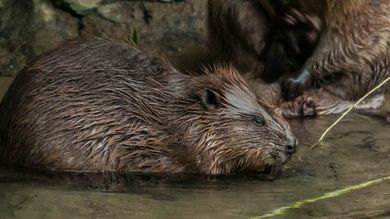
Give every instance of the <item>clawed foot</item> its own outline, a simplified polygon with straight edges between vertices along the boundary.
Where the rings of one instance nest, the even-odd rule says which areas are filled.
[[[286,53],[291,59],[295,59],[300,62],[304,62],[311,54],[317,42],[321,27],[321,20],[315,15],[310,15],[300,11],[290,5],[285,5],[283,9],[278,11],[279,14],[278,25],[282,32],[284,32],[283,37],[282,43],[284,47]]]
[[[303,100],[298,104],[299,106],[299,112],[300,110],[299,116],[309,118],[313,118],[317,116],[316,107],[313,101],[309,99],[305,100]]]
[[[293,77],[286,79],[282,82],[283,95],[286,100],[292,99],[302,94],[303,91],[311,85],[311,76],[309,71],[304,70],[300,71],[301,68],[312,54],[316,45],[321,27],[321,21],[317,16],[307,14],[302,11],[300,11],[287,1],[279,0],[270,0],[275,12],[274,33],[271,34],[272,40],[268,49],[264,67],[264,78],[268,81],[273,81],[282,75],[297,72]]]
[[[305,14],[292,7],[288,7],[285,11],[284,14],[281,19],[282,25],[283,23],[286,28],[293,29],[297,30],[301,32],[302,32],[302,36],[304,37],[306,43],[315,43],[318,37],[318,33],[320,32],[321,26],[321,22],[319,18],[317,16],[313,15]]]
[[[300,96],[292,101],[284,103],[280,106],[282,109],[282,113],[285,118],[313,118],[317,116],[316,105],[311,99],[312,98],[306,98],[302,96]]]
[[[317,41],[320,30],[321,22],[317,16],[305,14],[292,7],[287,7],[284,11],[284,13],[281,19],[282,24],[294,34],[291,34],[296,39],[289,38],[291,39],[284,42],[284,47],[287,54],[290,50],[289,56],[294,59],[300,68],[312,54]],[[307,69],[303,68],[297,72],[297,74],[282,81],[283,96],[285,100],[290,100],[298,96],[302,95],[303,91],[311,86],[311,82],[312,78],[311,74]],[[293,72],[297,71],[293,66],[292,71]]]

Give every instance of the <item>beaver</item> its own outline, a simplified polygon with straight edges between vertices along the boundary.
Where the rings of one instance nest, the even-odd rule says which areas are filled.
[[[281,98],[285,101],[279,101],[284,112],[287,117],[301,117],[332,114],[342,112],[352,106],[354,102],[382,81],[389,76],[389,49],[390,5],[386,0],[348,0],[344,1],[332,0],[298,0],[298,6],[294,6],[293,1],[276,0],[286,9],[278,10],[278,6],[273,8],[277,13],[273,16],[287,24],[292,23],[292,34],[279,28],[287,25],[275,25],[266,19],[270,14],[264,7],[266,0],[260,1],[227,1],[209,0],[210,9],[209,20],[209,26],[211,42],[215,43],[219,39],[224,51],[238,51],[237,47],[255,54],[263,54],[258,62],[264,64],[263,75],[264,82],[275,82],[267,80],[269,74],[275,74],[277,82],[281,81]],[[381,106],[384,100],[383,91],[381,90],[364,104],[359,105],[358,109],[363,110],[375,109]],[[283,42],[268,40],[266,36],[278,39],[278,35],[272,34],[272,29],[276,29],[287,40]],[[314,43],[310,39],[305,47],[304,41],[310,38],[315,39]],[[232,38],[238,34],[247,38]],[[296,57],[298,51],[307,51]],[[322,22],[316,22],[314,18],[318,18]],[[270,57],[271,63],[266,59]],[[293,43],[299,41],[304,43]],[[287,52],[291,50],[296,52]]]
[[[214,49],[222,62],[245,63],[250,66],[255,66],[250,71],[259,76],[267,82],[274,82],[281,76],[287,72],[292,72],[297,71],[311,54],[316,44],[321,22],[318,17],[312,14],[304,13],[302,6],[293,2],[286,0],[245,0],[241,1],[227,0],[208,0],[208,17],[209,47]]]
[[[322,114],[326,111],[342,112],[344,110],[333,110],[336,108],[346,108],[339,106],[348,102],[355,101],[361,97],[385,79],[390,76],[390,2],[386,0],[324,0],[315,3],[323,5],[323,13],[324,27],[318,44],[313,53],[304,64],[297,74],[285,80],[283,86],[285,99],[292,99],[296,97],[311,103]],[[362,108],[372,109],[377,108],[382,105],[384,98],[381,92],[374,96],[371,101],[372,104],[365,104]],[[327,98],[329,103],[324,105],[321,100]]]
[[[57,48],[36,58],[28,67],[21,71],[7,92],[0,108],[0,155],[3,162],[34,168],[73,171],[117,171],[151,173],[188,173],[212,175],[229,174],[244,172],[259,172],[271,173],[282,166],[296,150],[297,142],[288,124],[276,109],[256,97],[249,89],[234,67],[214,67],[199,75],[184,74],[178,71],[167,62],[131,44],[107,39],[94,38],[72,40]]]

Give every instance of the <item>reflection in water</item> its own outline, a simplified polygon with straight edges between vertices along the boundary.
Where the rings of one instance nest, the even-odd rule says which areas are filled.
[[[89,173],[90,174],[52,173],[4,168],[0,169],[0,218],[154,218],[248,218],[261,215],[270,211],[308,198],[317,197],[335,190],[390,175],[390,146],[389,125],[374,117],[352,114],[332,131],[323,144],[310,151],[310,147],[333,121],[337,117],[330,117],[301,121],[290,121],[300,141],[300,147],[297,154],[286,167],[283,176],[273,181],[265,181],[255,176],[215,177],[185,176],[147,176],[139,174],[126,175]],[[390,181],[382,183],[358,190],[333,198],[307,204],[297,209],[291,209],[278,218],[381,218],[390,217]]]

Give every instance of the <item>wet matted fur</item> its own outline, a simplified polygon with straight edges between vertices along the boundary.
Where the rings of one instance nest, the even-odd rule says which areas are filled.
[[[74,40],[37,58],[19,74],[7,93],[0,107],[0,153],[2,161],[35,168],[67,170],[74,171],[132,171],[177,173],[226,174],[251,171],[259,172],[281,167],[295,151],[296,141],[287,122],[283,120],[279,112],[255,96],[248,88],[234,68],[217,68],[198,76],[184,75],[167,63],[130,44],[103,39],[95,38]]]

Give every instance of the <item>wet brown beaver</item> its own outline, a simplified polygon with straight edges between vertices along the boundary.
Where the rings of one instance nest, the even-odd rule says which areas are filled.
[[[132,45],[104,39],[82,40],[71,41],[60,47],[39,57],[23,70],[19,74],[8,91],[0,107],[0,153],[2,161],[36,168],[76,171],[126,171],[216,174],[228,174],[240,172],[260,172],[281,167],[295,151],[297,142],[288,125],[277,111],[250,92],[238,73],[232,68],[217,68],[211,73],[195,76],[183,74],[170,65]]]
[[[309,111],[315,114],[310,102],[299,98],[295,100],[286,102],[282,100],[282,92],[280,87],[277,83],[281,76],[290,72],[298,71],[299,69],[310,56],[314,49],[320,29],[320,22],[318,17],[308,13],[317,13],[316,7],[310,8],[310,4],[296,5],[287,0],[246,0],[242,1],[224,0],[208,0],[208,24],[210,48],[216,51],[216,55],[224,62],[232,62],[236,64],[243,61],[247,65],[255,67],[243,68],[239,68],[245,77],[250,84],[252,89],[259,95],[283,109],[283,113],[285,117],[300,117],[303,115],[309,115]]]
[[[313,54],[306,62],[302,68],[295,77],[288,79],[284,85],[286,92],[288,98],[294,97],[307,90],[300,98],[311,102],[319,113],[330,112],[339,112],[345,110],[345,107],[339,106],[351,101],[355,101],[377,85],[386,78],[390,76],[390,2],[386,0],[322,0],[323,10],[324,29],[320,41]],[[384,98],[377,95],[372,101],[361,108],[378,108],[382,103]],[[324,98],[329,100],[327,105],[322,103]],[[322,88],[320,89],[309,90],[316,87]]]
[[[281,59],[271,58],[282,67],[287,64],[287,68],[279,69],[277,75],[282,75],[290,72],[294,72],[294,68],[288,68],[288,59],[304,66],[298,69],[296,75],[286,80],[282,84],[284,98],[293,100],[284,104],[282,108],[287,105],[287,111],[295,113],[287,113],[286,116],[305,116],[322,115],[342,112],[352,105],[352,103],[390,75],[390,46],[390,3],[386,0],[346,0],[342,1],[334,0],[299,0],[299,13],[289,11],[278,14],[285,18],[291,17],[296,20],[301,21],[299,26],[312,23],[310,19],[301,19],[308,14],[316,14],[322,21],[323,25],[318,44],[300,58],[295,60],[285,54]],[[230,51],[227,47],[235,48],[241,46],[247,51],[255,50],[270,56],[265,50],[272,41],[267,41],[265,35],[273,36],[269,30],[277,28],[265,18],[270,14],[260,10],[262,1],[249,0],[241,2],[229,1],[209,0],[211,7],[211,11],[224,12],[214,16],[208,15],[214,25],[209,25],[211,35],[221,40],[225,50]],[[379,93],[366,103],[359,106],[360,109],[371,109],[380,107],[384,99],[383,94]],[[284,49],[290,43],[304,49],[300,44],[293,44],[294,40],[288,40],[283,44],[278,44]],[[246,36],[245,40],[238,40],[231,37],[239,34]],[[298,29],[293,37],[306,32]],[[289,39],[289,33],[283,31],[279,34],[286,35]],[[215,10],[216,4],[224,10]],[[286,0],[287,8],[292,3]],[[267,66],[267,61],[263,58],[262,62]],[[218,31],[224,28],[231,31]],[[224,41],[231,42],[230,46]],[[251,45],[254,41],[258,44]],[[227,22],[232,22],[231,26]],[[291,106],[295,110],[290,110]]]
[[[281,75],[291,71],[297,71],[311,54],[316,43],[318,33],[320,29],[320,21],[316,16],[303,13],[301,6],[288,0],[245,0],[241,1],[229,0],[208,0],[208,19],[209,41],[210,46],[224,62],[230,62],[239,63],[243,61],[254,67],[253,72],[268,82],[272,82],[278,79]]]

